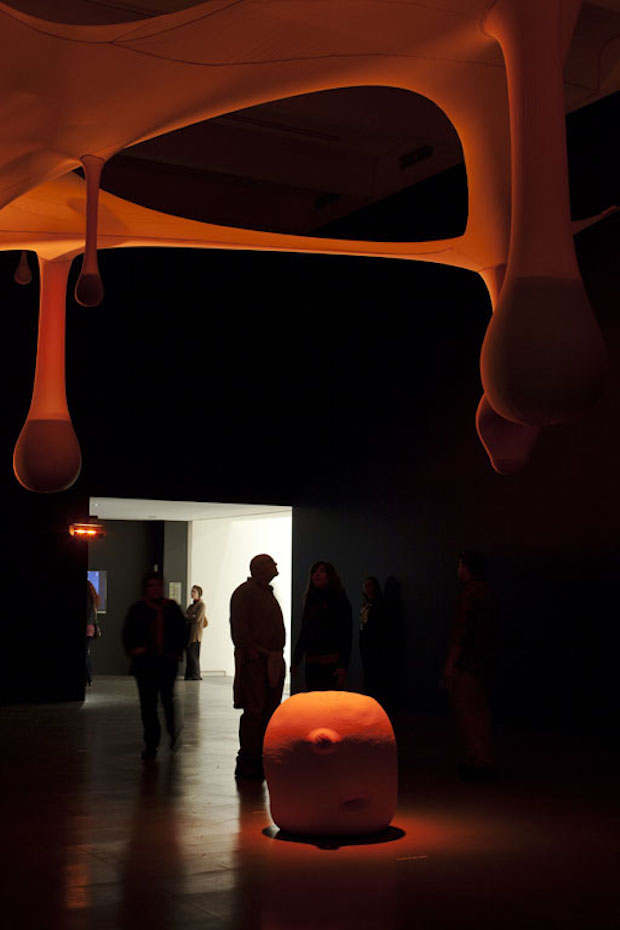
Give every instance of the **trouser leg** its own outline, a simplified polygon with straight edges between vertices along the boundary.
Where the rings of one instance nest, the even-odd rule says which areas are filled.
[[[174,689],[177,672],[177,665],[175,661],[174,663],[168,663],[162,667],[160,674],[160,690],[162,705],[165,717],[166,729],[171,738],[175,737],[178,728],[174,698]]]
[[[93,670],[92,659],[90,651],[91,639],[87,637],[86,644],[85,662],[86,680],[88,685],[90,685],[92,681]]]
[[[200,679],[200,661],[199,663],[200,646],[200,642],[195,642],[187,645],[186,651],[187,663],[185,675],[186,679]]]
[[[255,660],[246,661],[238,673],[240,677],[240,689],[243,711],[239,725],[239,737],[240,747],[237,759],[237,774],[259,774],[262,770],[262,750],[264,734],[271,715],[280,702],[283,682],[275,688],[269,688],[267,677],[267,662],[262,656]]]
[[[467,762],[477,766],[487,766],[492,764],[491,741],[491,719],[486,684],[483,679],[464,673],[458,673],[455,677],[453,692],[454,708]]]
[[[136,678],[140,701],[140,706],[145,746],[148,751],[155,751],[159,745],[161,734],[161,727],[157,711],[158,691],[158,681],[156,675],[142,675]]]
[[[275,687],[267,686],[266,693],[266,698],[263,717],[261,741],[261,754],[262,752],[262,745],[266,728],[274,712],[281,703],[284,679]]]

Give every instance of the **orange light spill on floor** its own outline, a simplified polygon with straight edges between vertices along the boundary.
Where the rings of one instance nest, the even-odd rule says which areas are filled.
[[[105,679],[96,673],[84,705],[6,707],[0,719],[5,764],[0,767],[0,795],[13,801],[4,807],[0,867],[4,880],[2,907],[6,926],[56,930],[100,928],[167,930],[449,930],[462,926],[485,930],[560,927],[580,930],[616,927],[620,898],[617,875],[620,838],[612,816],[618,781],[618,754],[601,754],[589,746],[567,756],[565,738],[541,742],[522,732],[505,734],[512,746],[512,777],[492,785],[460,783],[454,770],[441,719],[402,720],[401,793],[390,843],[298,843],[273,839],[262,832],[271,825],[266,787],[250,783],[239,792],[233,776],[237,746],[238,712],[233,710],[231,680],[178,681],[178,698],[185,711],[184,746],[173,756],[164,745],[155,764],[145,767],[140,760],[140,722],[135,683],[127,677]]]

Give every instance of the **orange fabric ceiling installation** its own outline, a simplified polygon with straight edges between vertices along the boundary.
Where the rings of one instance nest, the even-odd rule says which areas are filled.
[[[605,351],[575,263],[569,212],[564,112],[620,88],[617,24],[620,0],[496,0],[433,0],[392,3],[381,0],[245,0],[211,0],[175,13],[111,25],[69,25],[41,20],[0,2],[0,248],[36,251],[42,271],[38,353],[32,406],[16,447],[14,462],[17,479],[30,490],[48,492],[66,489],[79,474],[80,456],[64,393],[64,305],[61,293],[71,259],[85,252],[75,297],[85,307],[96,305],[104,294],[97,266],[97,249],[139,246],[245,249],[328,253],[438,262],[479,272],[485,281],[495,308],[482,349],[481,368],[485,393],[477,417],[478,431],[495,470],[509,473],[525,465],[541,427],[575,417],[595,401],[604,383]],[[194,222],[143,208],[105,193],[98,194],[101,169],[108,159],[135,143],[238,109],[310,92],[367,85],[402,88],[429,98],[448,116],[460,137],[467,173],[470,210],[464,235],[440,241],[394,243],[312,238]],[[595,87],[587,76],[564,83],[563,72],[572,45],[577,43],[572,70],[598,62]],[[584,12],[605,10],[596,29],[578,29]],[[24,281],[28,274],[22,264],[17,279]],[[72,172],[83,166],[85,182]]]
[[[264,737],[263,762],[269,790],[271,814],[276,825],[286,833],[306,835],[359,835],[380,832],[389,826],[396,810],[398,784],[396,741],[388,716],[375,699],[358,693],[341,691],[313,691],[292,696],[278,707],[271,718]]]

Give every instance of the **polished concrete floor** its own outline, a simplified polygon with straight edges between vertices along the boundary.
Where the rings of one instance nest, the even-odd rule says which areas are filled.
[[[481,928],[620,928],[620,830],[618,796],[619,754],[583,746],[566,737],[505,731],[498,742],[505,776],[490,785],[458,781],[449,718],[411,715],[396,719],[400,761],[400,803],[391,831],[374,843],[296,842],[279,837],[271,826],[267,789],[254,783],[239,791],[233,778],[238,712],[232,709],[230,678],[177,683],[185,723],[183,747],[173,756],[164,748],[156,764],[142,764],[135,685],[130,678],[98,677],[83,704],[8,707],[0,711],[2,804],[1,928],[193,930],[317,930],[415,928],[430,930]]]

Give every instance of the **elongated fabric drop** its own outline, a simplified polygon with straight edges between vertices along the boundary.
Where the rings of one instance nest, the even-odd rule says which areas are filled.
[[[26,251],[22,250],[19,261],[14,274],[14,278],[15,282],[21,285],[28,285],[32,280],[32,273],[29,266]]]
[[[103,286],[98,266],[97,249],[97,226],[99,187],[104,161],[96,156],[87,155],[82,157],[82,161],[86,177],[87,193],[86,216],[85,249],[82,266],[75,288],[75,300],[84,307],[93,307],[99,305],[103,299]]]
[[[13,460],[15,474],[19,482],[28,490],[44,493],[58,492],[69,488],[78,477],[81,467],[81,452],[68,410],[65,383],[65,341],[67,280],[72,261],[50,262],[40,259],[40,305],[37,356],[32,400],[27,418],[16,443]]]
[[[488,397],[483,394],[477,409],[475,421],[478,436],[488,456],[493,469],[499,474],[510,475],[519,472],[528,464],[532,452],[542,428],[525,425],[508,420],[495,411],[489,402]],[[506,264],[501,264],[481,271],[481,275],[487,287],[494,313],[505,280]]]
[[[512,165],[512,207],[510,248],[506,276],[496,309],[484,339],[481,356],[481,373],[485,394],[494,411],[507,419],[535,427],[573,419],[595,402],[604,387],[607,352],[583,286],[574,251],[570,218],[563,89],[563,65],[560,43],[560,0],[498,0],[487,13],[484,28],[500,42],[505,59],[509,93]]]

